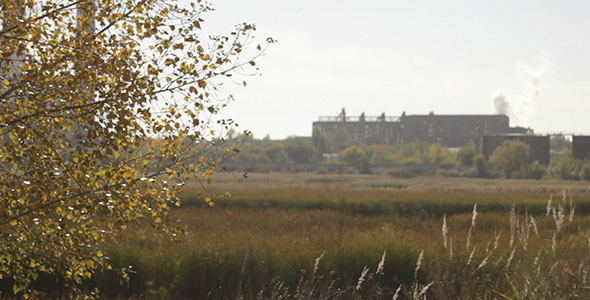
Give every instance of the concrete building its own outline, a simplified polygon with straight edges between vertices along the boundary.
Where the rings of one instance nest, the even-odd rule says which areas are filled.
[[[590,159],[590,136],[579,136],[573,135],[572,138],[572,155],[576,158],[584,160],[586,159]]]
[[[488,157],[492,155],[496,148],[503,145],[506,140],[514,140],[521,141],[528,145],[529,145],[530,160],[531,162],[536,160],[543,165],[548,165],[550,161],[550,136],[541,136],[517,134],[502,134],[498,135],[486,135],[482,137],[481,144],[481,151],[484,156]]]

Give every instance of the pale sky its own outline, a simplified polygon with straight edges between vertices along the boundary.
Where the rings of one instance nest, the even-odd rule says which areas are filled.
[[[203,27],[219,33],[228,32],[239,22],[256,23],[259,41],[271,36],[278,40],[258,62],[262,75],[246,78],[249,87],[225,86],[236,98],[224,113],[239,123],[239,130],[250,129],[258,139],[268,134],[275,140],[291,136],[310,136],[312,123],[320,116],[336,116],[344,106],[348,115],[381,115],[399,116],[404,111],[408,114],[489,114],[494,112],[493,98],[500,95],[510,104],[511,126],[530,126],[537,132],[572,132],[590,134],[590,1],[520,1],[482,1],[466,0],[440,1],[336,1],[219,0],[211,2],[216,10],[204,16]]]

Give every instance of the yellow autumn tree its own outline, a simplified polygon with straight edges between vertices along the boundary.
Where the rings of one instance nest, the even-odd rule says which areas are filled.
[[[497,147],[493,154],[489,158],[491,164],[497,167],[501,171],[503,176],[507,178],[512,178],[515,173],[527,165],[530,159],[530,147],[525,142],[514,140],[505,140],[503,145]]]
[[[31,284],[39,276],[45,274],[63,276],[66,287],[75,292],[85,278],[91,277],[96,270],[111,268],[99,245],[124,229],[130,221],[145,217],[164,230],[174,229],[167,219],[168,207],[179,204],[176,195],[189,180],[208,181],[224,156],[232,152],[233,148],[224,144],[223,134],[233,126],[233,120],[220,118],[216,114],[230,99],[222,98],[218,92],[219,85],[237,71],[256,73],[255,61],[274,40],[268,39],[261,45],[252,44],[255,26],[241,23],[227,36],[202,36],[203,13],[212,10],[207,3],[166,0],[0,0],[0,281],[11,284],[16,295],[27,296],[35,292]]]

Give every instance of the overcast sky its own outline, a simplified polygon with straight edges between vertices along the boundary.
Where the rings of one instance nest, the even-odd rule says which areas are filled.
[[[262,41],[269,35],[278,40],[258,62],[262,75],[248,78],[248,88],[226,87],[237,99],[226,111],[226,115],[235,119],[240,125],[239,130],[250,129],[258,139],[268,134],[275,140],[291,136],[310,136],[312,123],[320,116],[336,115],[345,107],[348,115],[399,115],[404,111],[409,114],[492,114],[495,100],[497,109],[504,109],[511,118],[511,126],[530,126],[538,132],[573,132],[590,134],[590,1],[507,1],[503,0],[489,1],[459,0],[447,1],[336,1],[219,0],[211,1],[216,11],[206,14],[203,26],[220,33],[230,31],[234,24],[244,21],[257,24],[257,36]]]

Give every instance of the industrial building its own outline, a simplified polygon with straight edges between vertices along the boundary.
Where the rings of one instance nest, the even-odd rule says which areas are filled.
[[[584,160],[586,159],[590,159],[590,136],[579,136],[573,135],[572,138],[572,156],[576,158]]]
[[[483,136],[501,134],[533,134],[532,130],[527,128],[509,126],[509,118],[505,115],[437,115],[433,113],[425,115],[408,115],[404,113],[399,117],[386,116],[383,112],[382,116],[368,117],[364,113],[359,116],[348,117],[344,108],[338,116],[330,117],[320,117],[319,121],[313,122],[313,133],[345,134],[358,143],[369,144],[391,144],[403,142],[421,141],[431,143],[438,143],[447,147],[459,147],[471,143],[479,144]]]

